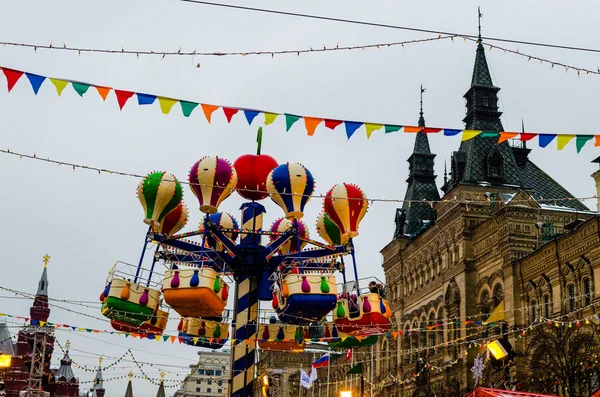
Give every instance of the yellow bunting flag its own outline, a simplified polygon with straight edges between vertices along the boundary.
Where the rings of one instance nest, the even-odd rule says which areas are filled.
[[[558,150],[562,150],[575,136],[574,134],[567,134],[563,135],[558,135],[557,140],[557,146]]]
[[[211,116],[213,112],[219,108],[219,106],[212,105],[206,104],[201,104],[203,111],[208,122],[211,123]]]
[[[161,108],[162,113],[165,114],[169,114],[172,108],[178,101],[175,99],[163,97],[158,96],[158,100]]]
[[[367,139],[370,139],[371,134],[375,131],[380,129],[384,126],[382,124],[370,123],[365,123],[365,124]]]
[[[4,316],[8,316],[6,314],[2,313],[0,313],[0,317]]]
[[[520,134],[516,132],[500,132],[500,134],[498,142],[499,144],[510,139],[514,138]]]
[[[314,134],[317,127],[323,120],[322,118],[309,117],[305,116],[304,119],[306,128],[309,136],[315,135]]]
[[[56,88],[58,95],[61,96],[62,92],[69,82],[68,81],[52,78],[50,78],[51,82],[53,83]]]
[[[102,98],[105,101],[111,89],[112,88],[108,87],[95,86],[99,94]]]
[[[46,321],[40,321],[40,326],[44,326],[46,323]]]
[[[464,130],[463,133],[461,141],[466,141],[474,138],[482,133],[482,131],[480,130]]]
[[[199,339],[198,337],[194,337],[193,339],[194,345],[198,343]]]
[[[265,120],[264,124],[267,125],[272,124],[276,119],[279,115],[279,114],[274,113],[270,113],[264,112]]]

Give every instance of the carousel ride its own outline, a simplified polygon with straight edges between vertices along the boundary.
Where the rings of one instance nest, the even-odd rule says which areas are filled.
[[[180,233],[188,222],[188,212],[183,200],[183,187],[174,175],[164,172],[151,172],[139,183],[137,192],[148,228],[138,265],[130,265],[119,262],[111,269],[101,296],[102,313],[116,330],[146,334],[150,339],[159,337],[164,332],[171,310],[180,316],[178,328],[180,342],[194,346],[218,349],[233,338],[231,396],[252,396],[256,342],[260,349],[302,351],[313,327],[318,324],[332,348],[346,348],[351,344],[364,346],[375,343],[378,335],[389,330],[391,313],[383,294],[372,288],[364,290],[359,289],[354,242],[361,221],[367,211],[368,202],[360,187],[346,183],[336,185],[327,192],[315,229],[325,242],[311,240],[308,226],[301,220],[314,189],[314,179],[307,167],[297,163],[278,164],[271,156],[260,154],[260,129],[258,153],[242,155],[233,164],[220,157],[204,157],[191,166],[188,185],[198,200],[203,219],[196,230]],[[269,197],[283,210],[284,216],[275,220],[270,228],[263,230],[264,206],[258,202]],[[241,222],[218,208],[234,191],[248,201],[241,206]],[[348,288],[343,257],[350,255],[352,261],[355,281],[352,290]],[[258,319],[259,301],[270,301],[275,314],[266,319]],[[150,242],[157,245],[150,261],[143,261]],[[226,311],[231,287],[233,295],[233,311],[230,317]],[[343,281],[339,292],[335,272],[341,273]]]

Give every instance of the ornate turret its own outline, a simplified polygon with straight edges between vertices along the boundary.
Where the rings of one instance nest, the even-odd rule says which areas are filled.
[[[396,219],[396,229],[394,238],[405,235],[412,236],[435,221],[436,215],[430,203],[440,199],[439,193],[435,182],[434,165],[435,154],[431,153],[427,134],[422,130],[415,135],[415,142],[412,154],[408,159],[409,165],[409,176],[407,180],[408,185],[403,204],[402,209],[397,212]],[[425,90],[421,85],[421,102],[419,122],[419,127],[425,127],[425,120],[423,114],[423,94]]]
[[[129,379],[125,394],[125,396],[123,397],[133,397],[132,384],[132,380],[133,374],[130,370],[129,375]]]
[[[44,267],[41,278],[40,278],[36,295],[32,306],[30,309],[30,315],[33,325],[36,321],[39,322],[47,322],[50,312],[48,305],[48,290],[47,267],[49,261],[51,257],[46,254],[43,258],[44,263]]]
[[[53,374],[53,382],[49,385],[51,385],[50,389],[55,397],[78,397],[79,393],[79,382],[72,369],[72,361],[70,358],[69,353],[70,341],[67,341],[65,345],[66,348],[64,357],[61,360],[59,369]]]
[[[166,397],[164,386],[164,378],[165,374],[161,372],[160,377],[161,375],[161,380],[157,393],[156,397]]]
[[[99,358],[99,363],[96,375],[93,382],[94,382],[93,387],[91,391],[92,393],[92,397],[104,397],[105,391],[104,386],[103,388],[102,366],[102,357]]]

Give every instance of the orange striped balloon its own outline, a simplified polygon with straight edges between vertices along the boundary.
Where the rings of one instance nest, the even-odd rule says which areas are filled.
[[[358,230],[359,224],[366,213],[368,208],[368,202],[366,197],[362,190],[357,186],[353,184],[344,183],[336,185],[329,190],[324,201],[324,211],[335,224],[339,227],[343,237],[352,238],[358,236]]]

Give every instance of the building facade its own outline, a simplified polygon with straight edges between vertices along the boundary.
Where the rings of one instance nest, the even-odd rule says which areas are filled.
[[[230,353],[228,350],[218,351],[203,351],[198,351],[199,359],[198,364],[191,365],[191,374],[184,383],[182,388],[175,392],[174,397],[224,397],[228,395],[228,385],[229,373]]]
[[[381,339],[376,348],[374,369],[375,379],[374,396],[459,395],[475,385],[471,371],[476,355],[485,353],[485,342],[504,334],[513,335],[539,317],[553,318],[580,310],[589,310],[597,298],[596,281],[600,275],[598,216],[531,161],[525,141],[516,146],[480,135],[461,144],[451,157],[450,175],[444,175],[441,201],[436,196],[437,190],[427,135],[423,131],[416,134],[415,148],[408,161],[410,171],[404,207],[396,211],[396,228],[392,241],[381,250],[391,308],[394,313],[393,329],[400,331],[396,335]],[[498,104],[498,88],[493,85],[483,46],[479,40],[471,84],[464,97],[466,102],[465,130],[503,131]],[[485,324],[493,311],[500,312],[505,328]],[[516,351],[526,352],[527,341],[513,344]],[[421,114],[420,126],[426,126]],[[409,201],[421,201],[418,207]]]

